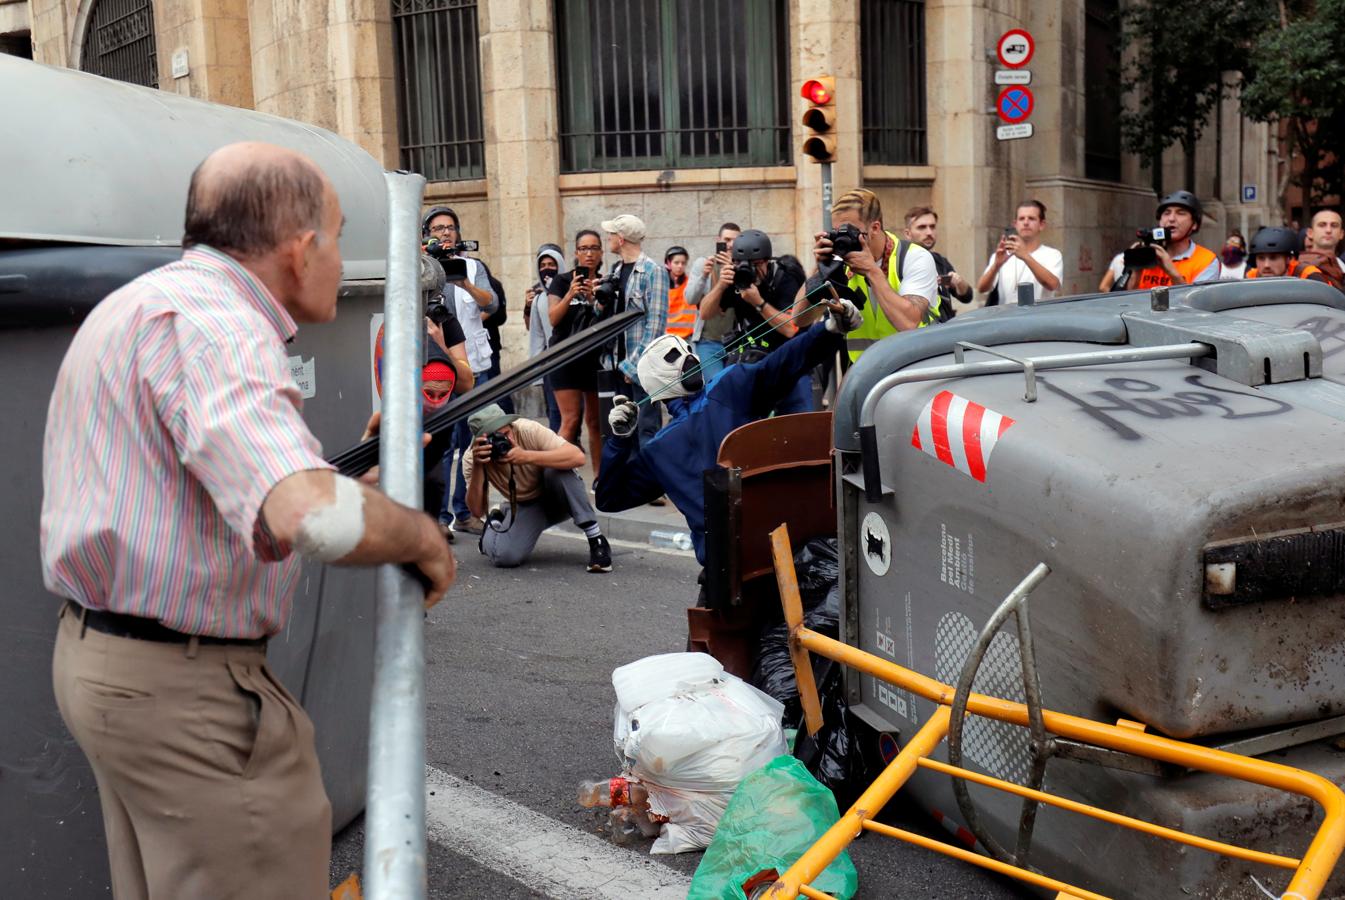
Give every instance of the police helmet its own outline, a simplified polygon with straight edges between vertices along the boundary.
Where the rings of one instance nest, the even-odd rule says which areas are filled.
[[[456,228],[459,224],[458,217],[454,210],[445,206],[435,206],[426,212],[422,219],[422,236],[428,236],[431,221],[435,218],[441,215],[446,215],[453,219]]]
[[[1293,255],[1298,252],[1298,236],[1293,229],[1281,226],[1261,227],[1253,236],[1249,245],[1249,254],[1254,257],[1259,254],[1282,254]]]
[[[1166,207],[1173,206],[1178,206],[1186,209],[1192,214],[1196,228],[1200,227],[1203,217],[1203,210],[1200,202],[1196,196],[1189,191],[1178,190],[1160,199],[1157,204],[1155,216],[1159,218]]]
[[[743,232],[735,239],[732,250],[732,260],[737,261],[744,261],[767,260],[771,258],[772,250],[770,239],[764,232],[757,229],[750,229]]]

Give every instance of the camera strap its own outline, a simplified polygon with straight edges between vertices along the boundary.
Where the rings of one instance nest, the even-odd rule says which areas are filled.
[[[517,513],[516,482],[514,465],[510,463],[510,468],[508,486],[508,495],[509,511],[506,524],[499,528],[494,521],[487,519],[487,526],[496,533],[505,533],[511,529],[516,519]]]

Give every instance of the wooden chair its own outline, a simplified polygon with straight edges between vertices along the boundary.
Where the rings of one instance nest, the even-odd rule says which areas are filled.
[[[705,474],[706,545],[705,588],[706,606],[688,609],[689,649],[707,652],[719,659],[729,672],[750,679],[758,630],[780,619],[769,533],[784,522],[799,545],[814,537],[835,535],[836,527],[832,474],[832,416],[830,411],[773,417],[739,427],[724,438],[718,454],[718,466]]]

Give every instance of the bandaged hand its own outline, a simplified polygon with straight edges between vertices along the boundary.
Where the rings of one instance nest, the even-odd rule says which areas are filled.
[[[849,333],[858,329],[863,323],[862,313],[849,299],[841,299],[836,303],[829,305],[829,311],[825,327],[828,331],[839,334]]]
[[[634,432],[637,424],[639,411],[637,405],[624,395],[616,395],[614,399],[614,405],[608,417],[609,424],[614,434],[621,437],[626,437]]]

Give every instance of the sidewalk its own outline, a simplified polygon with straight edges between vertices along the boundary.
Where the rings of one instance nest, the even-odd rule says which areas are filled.
[[[596,510],[598,524],[609,540],[620,540],[649,544],[651,532],[657,531],[689,534],[685,517],[668,501],[663,507],[646,505],[618,513],[608,513]],[[580,473],[591,491],[595,481],[591,465],[587,463]],[[571,522],[566,527],[576,530]],[[685,553],[692,554],[691,549]]]

